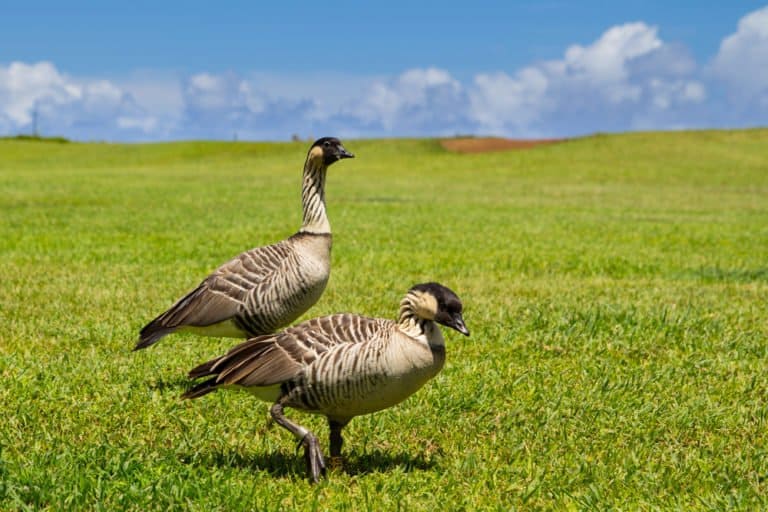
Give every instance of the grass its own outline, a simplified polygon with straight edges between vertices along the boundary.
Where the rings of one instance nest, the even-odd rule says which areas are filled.
[[[768,130],[602,135],[527,151],[468,155],[448,154],[433,140],[344,141],[358,157],[330,169],[326,195],[334,234],[333,271],[327,292],[306,317],[344,311],[394,318],[400,297],[413,283],[435,279],[455,289],[464,301],[470,339],[448,331],[448,362],[441,375],[397,408],[353,420],[346,432],[347,465],[316,486],[309,486],[289,433],[266,424],[268,406],[245,395],[220,393],[194,401],[180,401],[189,368],[229,348],[235,341],[176,335],[141,353],[130,352],[140,327],[227,258],[247,248],[282,239],[299,227],[300,172],[307,144],[185,143],[144,145],[54,144],[0,140],[0,367],[3,420],[0,424],[0,509],[170,510],[372,510],[649,509],[752,510],[768,507],[768,378]],[[327,430],[321,418],[289,412],[326,440]]]

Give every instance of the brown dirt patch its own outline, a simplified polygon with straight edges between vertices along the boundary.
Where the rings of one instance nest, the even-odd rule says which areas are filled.
[[[492,137],[476,138],[471,137],[467,138],[463,138],[445,139],[441,140],[441,144],[446,150],[461,153],[477,153],[497,151],[518,150],[530,149],[537,146],[546,145],[562,142],[566,139],[511,139]]]

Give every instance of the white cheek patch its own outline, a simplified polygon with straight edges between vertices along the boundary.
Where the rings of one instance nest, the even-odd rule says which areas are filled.
[[[430,320],[434,320],[438,307],[437,300],[431,294],[421,293],[418,297],[416,304],[416,312],[419,317]]]
[[[318,160],[322,161],[323,159],[323,151],[321,147],[317,146],[315,146],[310,150],[309,154],[309,158],[313,160]]]

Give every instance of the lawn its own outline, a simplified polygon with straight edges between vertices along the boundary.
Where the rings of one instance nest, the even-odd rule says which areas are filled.
[[[353,420],[345,432],[347,464],[315,487],[308,483],[291,434],[267,423],[269,405],[238,393],[220,393],[182,402],[187,370],[232,346],[236,341],[174,334],[144,352],[131,352],[139,329],[222,262],[245,249],[283,239],[300,226],[300,172],[308,144],[203,142],[133,145],[0,141],[0,407],[0,509],[169,510],[401,510],[620,509],[755,510],[768,505],[768,129],[756,130],[599,135],[529,150],[478,154],[449,154],[434,140],[344,140],[356,157],[329,169],[326,198],[334,236],[332,276],[324,296],[304,318],[342,311],[394,318],[401,295],[413,284],[434,279],[450,287],[463,299],[470,339],[447,330],[448,360],[442,373],[401,406]],[[324,418],[288,411],[314,430],[328,447]]]

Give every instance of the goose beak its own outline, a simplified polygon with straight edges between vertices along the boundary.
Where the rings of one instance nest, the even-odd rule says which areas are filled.
[[[339,145],[338,148],[338,154],[337,152],[338,159],[349,158],[354,158],[354,154],[350,152],[347,151],[343,146]]]
[[[453,317],[450,325],[448,326],[454,329],[466,336],[470,336],[470,333],[466,326],[460,313],[456,313]]]

